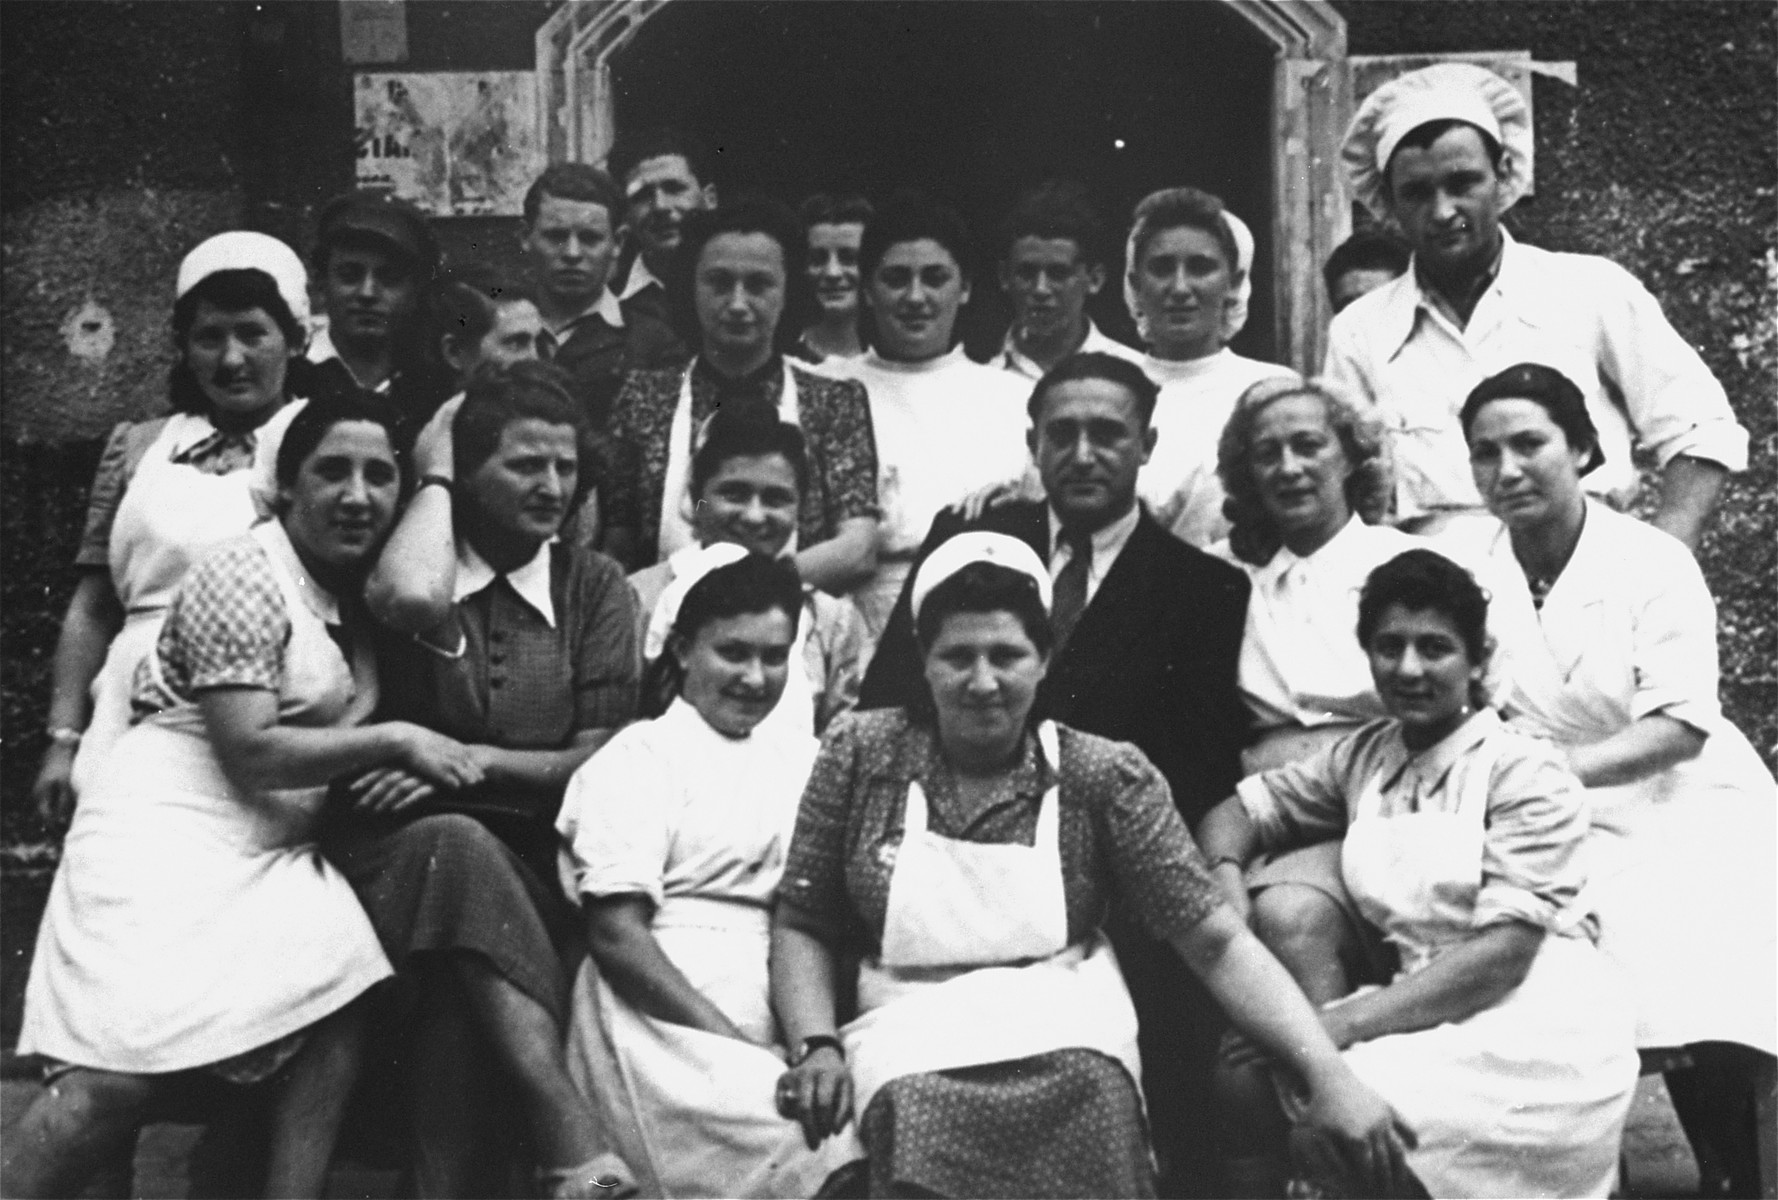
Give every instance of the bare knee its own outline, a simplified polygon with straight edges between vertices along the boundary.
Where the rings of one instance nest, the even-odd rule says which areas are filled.
[[[1340,956],[1350,938],[1348,921],[1338,903],[1318,889],[1300,884],[1282,883],[1267,887],[1253,897],[1254,931],[1262,942],[1274,950],[1318,950],[1336,957]]]
[[[155,1081],[152,1077],[81,1068],[66,1073],[47,1085],[45,1099],[54,1101],[70,1119],[80,1124],[123,1123],[141,1120],[155,1092]]]

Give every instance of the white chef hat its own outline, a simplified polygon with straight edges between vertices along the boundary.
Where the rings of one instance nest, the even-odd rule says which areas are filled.
[[[1225,206],[1220,214],[1236,247],[1235,270],[1240,278],[1226,298],[1221,328],[1221,339],[1225,344],[1237,335],[1247,322],[1252,286],[1252,269],[1255,250],[1253,235],[1247,224]],[[1140,340],[1147,345],[1150,341],[1147,320],[1140,306],[1135,282],[1138,268],[1137,249],[1140,242],[1145,241],[1151,229],[1149,213],[1174,199],[1175,195],[1196,189],[1172,188],[1152,193],[1138,204],[1126,244],[1123,292],[1126,307],[1136,325]]]
[[[651,661],[659,657],[664,650],[686,597],[693,586],[714,570],[745,559],[750,551],[734,543],[720,542],[704,547],[687,547],[671,555],[668,560],[674,576],[657,602],[649,621],[644,640],[643,655],[645,661]]]
[[[176,276],[175,300],[182,298],[194,287],[215,273],[228,270],[256,269],[270,276],[299,327],[306,327],[310,317],[307,272],[295,251],[275,237],[252,231],[238,230],[219,234],[205,240],[187,254],[181,263]]]
[[[934,588],[973,563],[986,562],[1027,575],[1035,582],[1043,609],[1047,615],[1052,606],[1052,583],[1044,563],[1030,546],[1019,539],[1003,534],[977,531],[958,534],[942,544],[929,555],[916,573],[910,599],[912,615],[917,619],[923,604]]]
[[[1533,146],[1529,110],[1521,93],[1503,77],[1481,66],[1468,63],[1441,63],[1402,75],[1369,94],[1346,131],[1341,154],[1355,197],[1379,218],[1388,216],[1387,165],[1400,143],[1414,129],[1434,121],[1459,120],[1485,131],[1503,147],[1501,169],[1504,207],[1509,207],[1524,195],[1528,181],[1527,168]]]

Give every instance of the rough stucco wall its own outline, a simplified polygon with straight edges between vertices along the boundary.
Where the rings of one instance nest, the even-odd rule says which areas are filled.
[[[1336,4],[1348,21],[1351,54],[1379,54],[1473,50],[1529,50],[1537,60],[1576,62],[1578,88],[1541,78],[1536,83],[1538,193],[1509,220],[1515,234],[1547,248],[1607,255],[1640,278],[1721,380],[1752,441],[1750,470],[1732,479],[1699,556],[1718,605],[1724,707],[1770,762],[1778,755],[1778,367],[1778,84],[1778,4],[1745,2],[1535,3],[1463,0],[1421,5],[1358,0]]]

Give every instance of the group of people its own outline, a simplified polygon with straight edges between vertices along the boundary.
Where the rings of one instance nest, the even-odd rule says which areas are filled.
[[[1517,92],[1478,66],[1408,73],[1365,100],[1344,145],[1355,195],[1402,235],[1361,234],[1327,265],[1337,308],[1323,379],[1236,355],[1255,256],[1249,228],[1207,191],[1170,187],[1135,206],[1121,285],[1144,349],[1111,340],[1085,314],[1115,258],[1083,188],[1048,182],[1023,196],[998,233],[995,267],[1015,319],[991,362],[969,360],[954,337],[976,264],[962,219],[923,197],[719,200],[695,141],[662,129],[621,136],[607,165],[553,164],[524,201],[524,269],[441,264],[425,218],[399,201],[355,192],[325,209],[310,266],[277,239],[235,230],[195,247],[175,280],[172,416],[118,428],[100,465],[57,659],[39,804],[71,823],[36,948],[20,1050],[45,1062],[45,1087],[7,1139],[5,1189],[64,1196],[128,1162],[137,1129],[195,1081],[256,1115],[253,1189],[318,1195],[343,1130],[393,1129],[414,1194],[597,1196],[1608,1195],[1643,1050],[1672,1050],[1668,1083],[1707,1180],[1757,1188],[1755,1101],[1775,1054],[1774,779],[1718,706],[1714,605],[1691,553],[1747,443],[1720,386],[1638,283],[1607,261],[1519,244],[1499,222],[1523,189],[1530,126]],[[1648,524],[1618,511],[1637,487],[1632,446],[1656,457],[1662,496]]]

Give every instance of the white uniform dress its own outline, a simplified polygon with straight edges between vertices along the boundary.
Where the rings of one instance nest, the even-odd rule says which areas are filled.
[[[36,945],[19,1049],[81,1066],[152,1075],[214,1064],[266,1046],[330,1015],[391,972],[374,932],[348,883],[320,855],[310,838],[325,787],[242,795],[226,780],[194,697],[210,687],[253,687],[276,692],[280,723],[320,728],[354,724],[372,711],[376,697],[370,651],[361,649],[350,668],[326,627],[339,619],[332,600],[303,569],[281,525],[266,523],[214,552],[190,572],[169,612],[159,643],[138,677],[138,701],[162,706],[120,738],[76,809]]]
[[[1240,356],[1225,348],[1211,355],[1187,361],[1163,360],[1150,355],[1142,363],[1143,369],[1161,388],[1152,422],[1157,434],[1156,448],[1138,476],[1138,492],[1162,526],[1189,544],[1204,550],[1228,535],[1229,525],[1221,512],[1225,495],[1216,471],[1218,442],[1239,397],[1253,384],[1269,378],[1297,378],[1289,368]]]
[[[137,667],[153,648],[172,596],[188,570],[214,548],[246,532],[257,518],[251,486],[260,474],[269,475],[286,417],[281,412],[254,434],[255,466],[216,474],[180,460],[218,432],[205,416],[180,412],[167,418],[130,473],[112,517],[105,561],[125,619],[91,685],[93,712],[73,765],[73,783],[83,797],[116,740],[130,726],[130,693]],[[126,454],[130,429],[120,427],[107,451],[107,459]]]
[[[823,363],[824,374],[858,381],[867,388],[877,446],[881,515],[878,573],[853,594],[873,638],[880,636],[918,551],[938,511],[987,485],[1021,477],[1030,461],[1025,442],[1030,384],[1012,372],[973,363],[959,346],[948,353],[916,364],[887,360],[874,350],[855,358]]]
[[[832,1142],[821,1155],[806,1150],[799,1126],[776,1113],[774,1089],[786,1066],[770,1005],[767,973],[771,911],[800,797],[818,745],[808,733],[782,727],[733,740],[717,732],[686,701],[676,700],[662,717],[624,729],[572,777],[557,824],[565,840],[564,883],[576,898],[639,894],[655,905],[651,931],[668,959],[747,1036],[744,1042],[646,1016],[617,996],[589,958],[575,981],[569,1042],[570,1070],[643,1183],[644,1195],[673,1196],[812,1196],[831,1169]]]
[[[1312,758],[1244,780],[1237,791],[1264,844],[1275,846],[1343,833],[1342,866],[1346,884],[1364,914],[1400,951],[1404,977],[1493,924],[1511,919],[1547,932],[1523,983],[1495,1004],[1460,1021],[1356,1043],[1343,1053],[1355,1073],[1394,1107],[1419,1137],[1407,1163],[1433,1197],[1606,1196],[1615,1182],[1619,1146],[1639,1067],[1633,1043],[1634,1015],[1621,975],[1592,943],[1582,891],[1587,808],[1583,790],[1546,743],[1504,727],[1494,710],[1482,710],[1433,747],[1412,754],[1391,719],[1368,724]]]
[[[1669,534],[1590,502],[1579,544],[1538,611],[1503,527],[1492,542],[1488,579],[1497,663],[1509,689],[1499,700],[1518,722],[1564,745],[1596,743],[1650,713],[1664,713],[1708,735],[1701,755],[1636,784],[1589,789],[1594,827],[1590,839],[1592,900],[1602,919],[1602,948],[1624,965],[1636,983],[1641,1047],[1672,1046],[1703,1040],[1730,1040],[1771,1052],[1778,1049],[1778,872],[1778,787],[1745,737],[1721,715],[1717,696],[1716,609],[1693,557]]]

